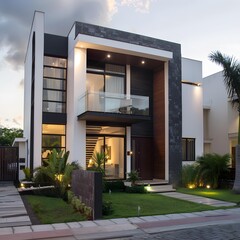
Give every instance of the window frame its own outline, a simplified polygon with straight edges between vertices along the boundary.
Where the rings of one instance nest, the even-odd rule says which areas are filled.
[[[194,138],[193,138],[186,137],[182,138],[182,161],[195,161],[196,159],[196,154],[195,156],[196,150],[196,139]],[[184,144],[184,140],[185,142],[185,147]]]

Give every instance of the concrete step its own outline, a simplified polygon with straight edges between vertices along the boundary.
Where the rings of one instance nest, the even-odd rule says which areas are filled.
[[[175,189],[174,189],[172,185],[168,184],[166,185],[150,185],[148,188],[148,192],[155,193],[159,193],[170,192],[174,192],[177,190]]]

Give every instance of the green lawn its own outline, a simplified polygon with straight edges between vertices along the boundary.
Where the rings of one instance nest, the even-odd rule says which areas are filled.
[[[113,218],[128,217],[138,216],[138,205],[141,208],[140,213],[141,216],[166,214],[177,213],[200,211],[217,209],[218,208],[208,206],[206,205],[193,203],[163,196],[156,194],[150,194],[116,193],[111,193],[113,194],[103,193],[103,200],[112,202],[114,211],[111,215],[103,217],[107,219]]]
[[[42,224],[59,223],[64,222],[81,221],[86,219],[82,216],[72,208],[72,206],[66,203],[66,202],[59,198],[54,198],[42,196],[26,195],[28,203],[30,204],[34,212],[37,216],[37,217]]]
[[[196,195],[206,197],[215,199],[220,200],[236,203],[240,203],[240,194],[236,194],[231,191],[232,190],[222,189],[205,189],[201,188],[191,189],[184,188],[180,188],[176,191],[183,193]]]

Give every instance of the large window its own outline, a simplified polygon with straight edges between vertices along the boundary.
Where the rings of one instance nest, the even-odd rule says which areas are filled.
[[[125,92],[125,66],[119,65],[107,64],[100,66],[96,63],[88,63],[87,72],[87,90],[91,92],[92,91],[97,91],[113,93],[124,94]]]
[[[185,161],[195,161],[195,138],[182,138],[182,160]]]
[[[87,125],[86,148],[86,163],[87,167],[91,169],[95,161],[94,156],[96,153],[100,153],[104,152],[106,158],[104,163],[102,167],[104,168],[106,177],[108,179],[120,179],[124,178],[124,172],[125,174],[124,165],[124,161],[125,157],[124,153],[125,145],[125,128],[121,127],[99,126],[93,126]]]
[[[65,143],[65,125],[46,124],[43,124],[42,127],[42,158],[44,159],[48,157],[48,155],[51,151],[51,150],[55,148],[58,151],[64,150],[65,151],[66,144]]]
[[[44,59],[44,68],[43,91],[43,112],[47,112],[64,113],[66,112],[66,90],[67,68],[67,60],[62,58],[58,58],[45,56]]]

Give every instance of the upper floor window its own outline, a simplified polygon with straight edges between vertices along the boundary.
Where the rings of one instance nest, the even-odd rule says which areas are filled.
[[[182,138],[182,161],[195,161],[195,138]]]
[[[47,112],[64,113],[66,112],[66,91],[67,69],[67,59],[45,56],[44,57],[44,68],[43,75],[44,73],[43,86],[43,112]]]
[[[90,92],[107,92],[119,94],[124,94],[125,92],[125,66],[121,65],[109,64],[104,64],[97,62],[89,62],[87,68],[87,90]]]

